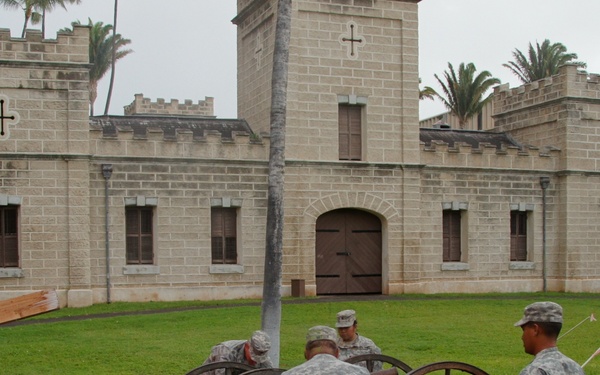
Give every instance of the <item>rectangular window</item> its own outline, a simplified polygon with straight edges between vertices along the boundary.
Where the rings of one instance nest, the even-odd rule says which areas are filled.
[[[461,262],[461,211],[457,210],[443,210],[443,262]]]
[[[0,267],[4,268],[11,267],[19,267],[18,230],[18,207],[4,206],[0,208]]]
[[[154,260],[153,249],[153,209],[150,207],[139,207],[126,207],[126,263],[130,265],[135,264],[153,264]]]
[[[339,160],[361,160],[362,156],[362,139],[361,106],[353,105],[339,105]]]
[[[235,208],[212,207],[211,213],[212,264],[237,264],[237,212]]]
[[[510,261],[527,261],[527,211],[511,211],[510,248]]]

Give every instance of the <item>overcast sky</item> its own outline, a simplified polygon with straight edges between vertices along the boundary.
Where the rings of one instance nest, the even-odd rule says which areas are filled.
[[[142,93],[153,101],[159,98],[199,101],[210,95],[215,98],[215,114],[221,118],[236,118],[236,28],[230,21],[236,14],[236,0],[120,0],[119,5],[118,32],[124,37],[132,40],[130,47],[134,52],[117,63],[116,78],[109,114],[123,115],[123,107],[132,102],[136,93]],[[600,53],[599,30],[600,0],[422,0],[419,4],[420,61],[419,68],[423,84],[440,90],[434,74],[442,75],[450,61],[456,69],[461,62],[473,62],[479,71],[487,70],[503,82],[517,87],[518,81],[502,64],[511,60],[515,47],[526,53],[529,43],[541,42],[545,39],[565,44],[569,52],[578,53],[579,60],[587,62],[589,72],[600,73]],[[57,9],[47,15],[46,38],[55,38],[57,30],[77,20],[87,23],[88,16],[95,22],[113,23],[114,0],[82,0],[82,5],[68,5],[68,11]],[[11,29],[12,36],[20,36],[23,19],[22,12],[0,9],[0,27]],[[440,101],[421,101],[420,118],[426,118],[446,111]],[[108,73],[101,82],[95,108],[95,114],[103,114],[109,77]]]

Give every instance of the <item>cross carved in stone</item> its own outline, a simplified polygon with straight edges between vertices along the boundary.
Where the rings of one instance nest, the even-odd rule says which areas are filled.
[[[364,40],[361,36],[355,35],[355,30],[357,27],[355,23],[351,21],[348,25],[349,31],[349,36],[347,35],[342,35],[340,40],[342,41],[340,42],[349,42],[349,54],[351,58],[356,58],[357,56],[357,51],[355,51],[355,43],[362,43],[365,41]]]
[[[4,105],[8,103],[8,99],[5,95],[0,95],[0,138],[2,138],[6,135],[8,134],[8,128],[6,122],[5,124],[5,120],[15,120],[17,117],[13,114],[9,114],[8,108]]]
[[[256,39],[256,43],[255,52],[254,50],[255,55],[254,57],[256,61],[256,64],[257,70],[261,68],[264,49],[262,37],[260,29],[257,33]]]

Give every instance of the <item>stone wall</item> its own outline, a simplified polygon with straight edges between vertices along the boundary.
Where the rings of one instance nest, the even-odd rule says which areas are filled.
[[[206,96],[204,100],[199,100],[195,105],[190,99],[186,99],[183,103],[176,99],[171,99],[170,103],[159,97],[156,102],[152,102],[151,99],[143,97],[143,94],[135,94],[135,100],[129,105],[124,107],[124,115],[172,115],[210,117],[214,117],[214,98]]]
[[[413,94],[418,87],[417,63],[418,59],[417,3],[410,1],[349,2],[305,0],[294,2],[289,68],[286,143],[286,156],[290,159],[339,161],[338,138],[338,105],[341,98],[358,98],[358,103],[364,105],[363,124],[363,160],[371,162],[418,162],[418,128],[410,125],[418,122],[418,100]],[[257,132],[269,130],[271,56],[274,39],[275,1],[255,1],[250,3],[234,21],[238,26],[238,43],[240,50],[238,69],[241,77],[238,87],[239,116],[247,120]],[[362,42],[346,42],[351,33]]]
[[[25,38],[10,38],[10,30],[0,29],[0,97],[5,99],[5,108],[16,120],[5,120],[6,133],[0,138],[1,175],[0,180],[0,196],[4,202],[16,201],[20,208],[20,267],[16,269],[5,268],[0,273],[0,292],[6,297],[46,288],[59,289],[61,303],[77,307],[93,303],[90,286],[89,199],[89,167],[88,163],[89,131],[88,50],[89,28],[76,26],[73,33],[58,33],[56,40],[42,40],[41,32],[28,31]]]

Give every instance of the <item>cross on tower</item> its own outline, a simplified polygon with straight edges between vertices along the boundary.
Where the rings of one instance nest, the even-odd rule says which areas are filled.
[[[9,119],[14,120],[15,118],[15,116],[4,116],[4,102],[6,102],[2,99],[0,99],[0,136],[4,136],[5,133],[4,128],[4,119]]]
[[[355,55],[354,47],[354,43],[362,43],[363,39],[359,37],[355,37],[354,32],[355,25],[352,23],[348,26],[350,26],[350,37],[342,37],[341,40],[343,42],[350,42],[350,47],[351,47],[350,51],[350,55],[353,56]]]
[[[257,70],[261,68],[262,62],[263,53],[264,51],[262,38],[260,29],[257,34],[256,41],[256,45],[254,53],[255,53],[256,64]]]

